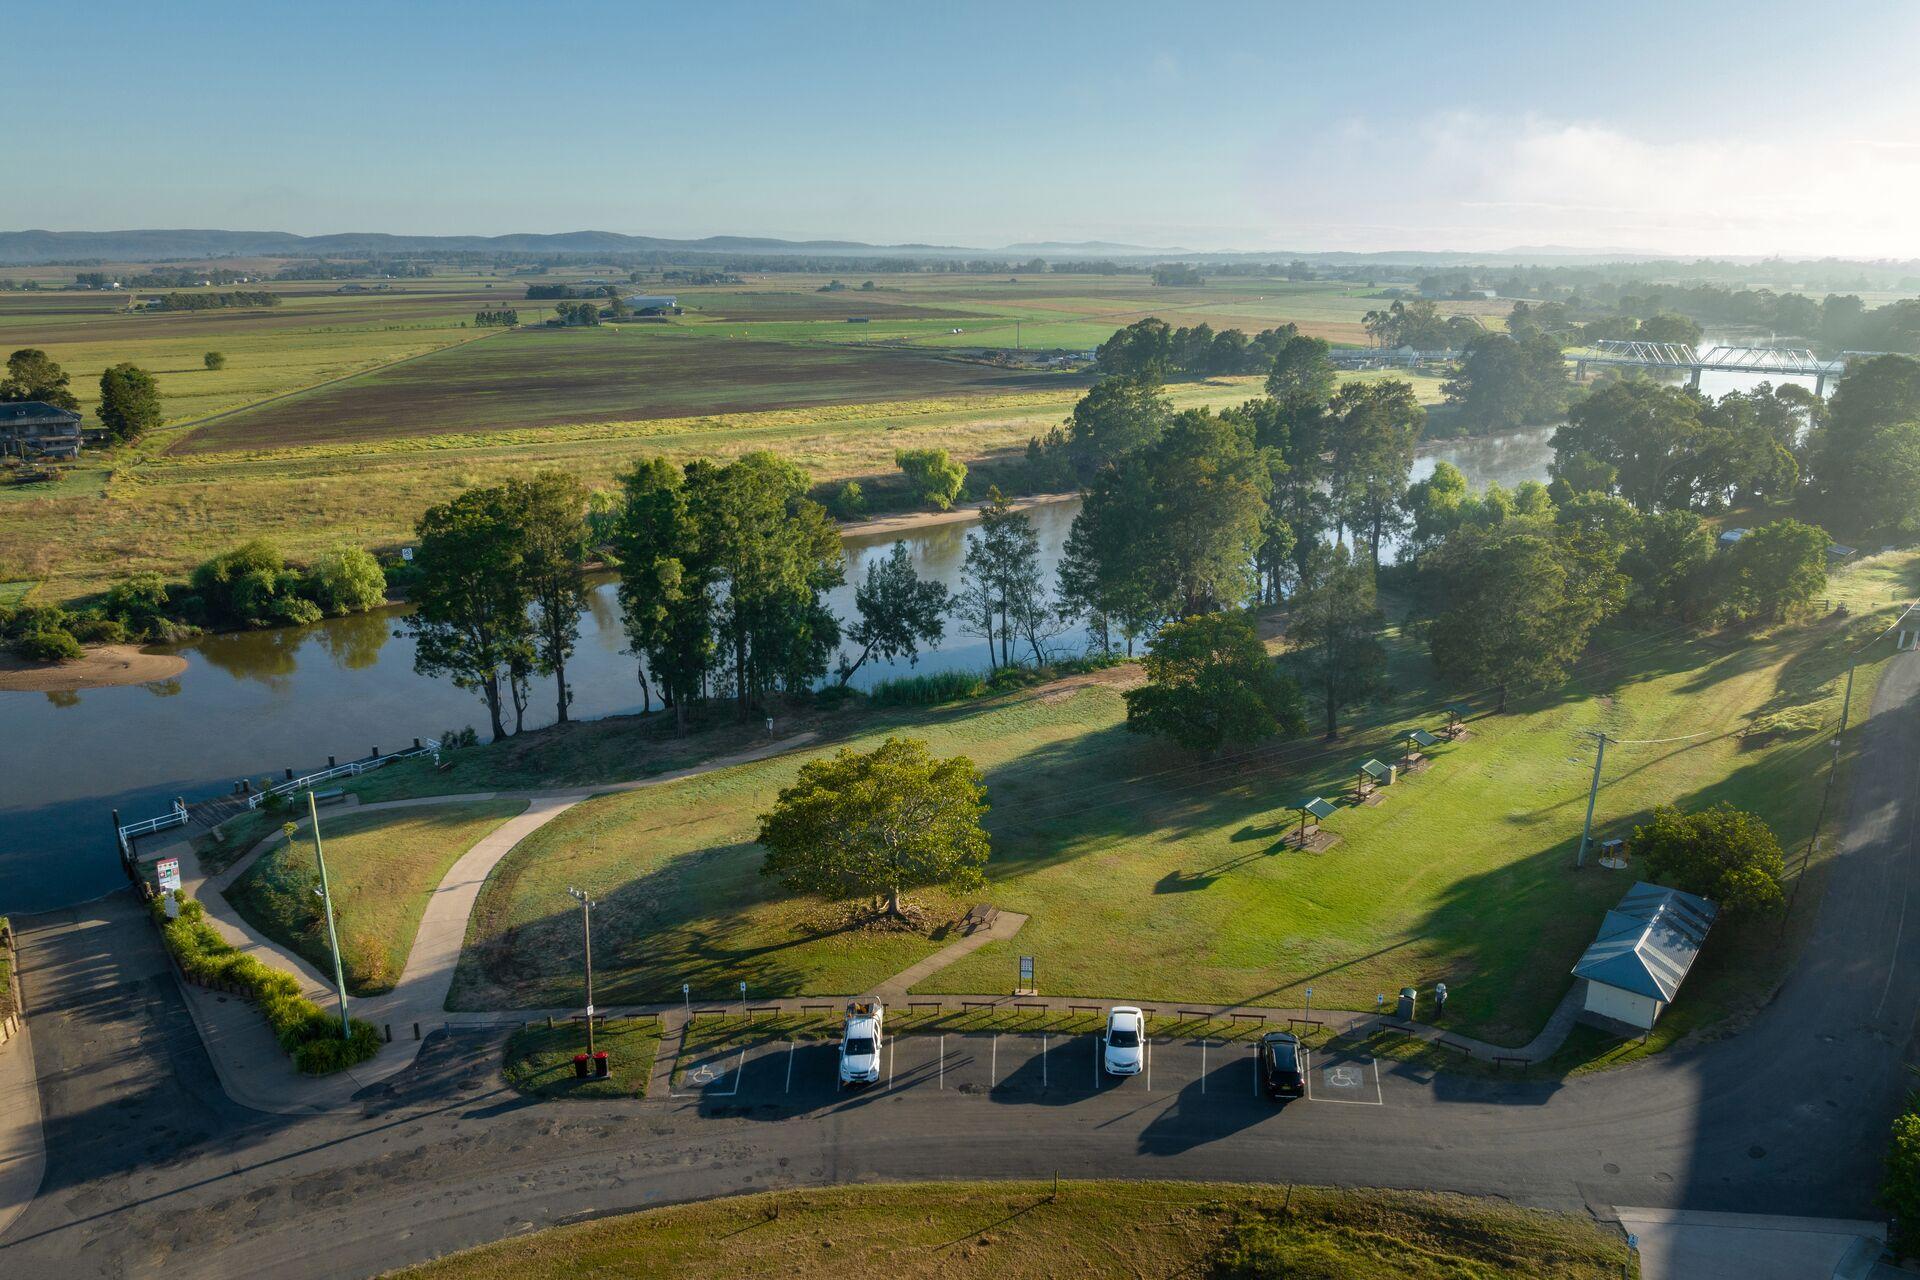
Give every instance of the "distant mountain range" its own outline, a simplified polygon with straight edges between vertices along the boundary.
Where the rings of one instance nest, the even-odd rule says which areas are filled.
[[[1042,243],[991,249],[917,243],[879,245],[849,240],[803,240],[721,235],[690,240],[596,231],[488,236],[442,236],[353,233],[305,236],[282,232],[203,229],[152,229],[96,232],[31,230],[0,233],[0,263],[27,264],[85,259],[132,262],[233,257],[399,255],[429,251],[569,255],[640,253],[925,256],[965,257],[1073,253],[1142,255],[1181,252],[1102,242],[1074,244]]]

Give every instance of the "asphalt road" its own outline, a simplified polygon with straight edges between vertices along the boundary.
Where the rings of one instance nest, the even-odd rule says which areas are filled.
[[[1499,1084],[1358,1059],[1315,1061],[1311,1098],[1278,1107],[1254,1099],[1244,1047],[1156,1040],[1151,1077],[1101,1081],[1084,1037],[903,1037],[888,1046],[889,1080],[857,1096],[834,1090],[828,1053],[778,1041],[708,1062],[688,1060],[674,1096],[619,1105],[530,1104],[499,1079],[495,1037],[455,1033],[435,1038],[413,1071],[368,1092],[359,1113],[307,1119],[260,1115],[229,1102],[221,1092],[151,931],[128,895],[24,921],[22,955],[47,1125],[48,1173],[40,1196],[0,1243],[0,1275],[355,1276],[580,1217],[773,1186],[878,1179],[1143,1176],[1327,1182],[1449,1189],[1568,1209],[1625,1205],[1868,1218],[1887,1123],[1902,1099],[1920,995],[1920,865],[1914,845],[1920,804],[1920,658],[1894,662],[1865,724],[1843,842],[1806,957],[1774,1002],[1744,1034],[1625,1070],[1558,1084]]]

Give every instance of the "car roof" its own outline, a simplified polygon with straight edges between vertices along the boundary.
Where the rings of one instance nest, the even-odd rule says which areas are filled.
[[[1275,1044],[1284,1043],[1298,1045],[1298,1038],[1290,1032],[1280,1031],[1269,1031],[1262,1036],[1264,1043]]]

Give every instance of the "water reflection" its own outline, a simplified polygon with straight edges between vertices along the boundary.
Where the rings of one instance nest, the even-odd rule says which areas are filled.
[[[50,690],[45,693],[46,700],[55,707],[66,708],[77,706],[81,701],[79,691],[65,690]]]
[[[380,653],[391,636],[393,613],[387,609],[375,612],[340,618],[320,629],[317,634],[321,644],[328,652],[336,666],[348,670],[360,670],[371,666],[379,660]]]

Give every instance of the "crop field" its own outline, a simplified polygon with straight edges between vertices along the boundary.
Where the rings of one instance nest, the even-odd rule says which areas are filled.
[[[1016,940],[991,944],[921,984],[922,993],[979,993],[1009,989],[1016,954],[1035,955],[1050,995],[1293,1005],[1311,983],[1319,1007],[1372,1008],[1376,993],[1448,981],[1450,1025],[1501,1043],[1521,1043],[1538,1029],[1566,988],[1568,970],[1627,881],[1607,871],[1573,869],[1596,728],[1620,739],[1701,738],[1611,751],[1597,820],[1600,835],[1623,834],[1660,802],[1698,807],[1724,799],[1765,814],[1789,849],[1805,845],[1849,645],[1890,618],[1884,610],[1753,638],[1617,631],[1603,635],[1566,690],[1472,722],[1472,733],[1370,805],[1343,804],[1326,826],[1342,839],[1326,852],[1300,854],[1285,843],[1302,796],[1349,797],[1358,760],[1398,758],[1394,729],[1432,722],[1446,697],[1415,644],[1393,641],[1393,701],[1366,711],[1363,725],[1333,745],[1306,738],[1219,760],[1170,758],[1165,746],[1125,732],[1122,696],[1105,685],[880,717],[855,745],[903,731],[975,760],[987,779],[994,854],[980,899],[1031,917]],[[854,927],[839,906],[786,894],[760,874],[754,822],[801,764],[783,757],[582,804],[530,836],[494,871],[477,904],[451,1002],[457,1008],[550,1006],[570,991],[558,890],[577,883],[602,900],[600,988],[615,1003],[672,998],[683,982],[712,997],[745,980],[754,996],[859,992],[932,952],[944,939]],[[1751,1005],[1785,960],[1774,924],[1722,931],[1662,1034],[1671,1037]],[[932,892],[921,897],[935,920],[954,917],[966,904]],[[1870,698],[1875,668],[1862,666],[1855,712]]]
[[[608,325],[589,329],[515,332],[473,343],[232,417],[193,432],[173,449],[196,453],[591,422],[636,421],[966,394],[1016,393],[1060,384],[1066,375],[1030,373],[899,349],[732,339],[665,327]]]

